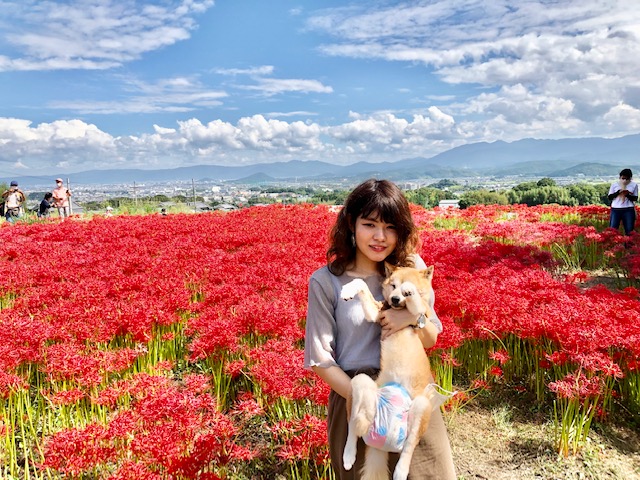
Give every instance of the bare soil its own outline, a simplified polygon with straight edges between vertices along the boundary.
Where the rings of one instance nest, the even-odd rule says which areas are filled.
[[[553,443],[554,439],[553,426],[549,419],[552,415],[542,412],[530,412],[526,406],[509,403],[491,404],[474,402],[455,412],[447,412],[445,416],[459,480],[480,480],[581,479],[598,480],[602,479],[631,480],[640,480],[640,436],[637,420],[635,426],[630,422],[621,422],[617,425],[593,425],[586,446],[577,455],[564,458],[556,453]]]

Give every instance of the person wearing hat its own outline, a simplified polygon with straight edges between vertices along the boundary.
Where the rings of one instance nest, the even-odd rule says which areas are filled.
[[[52,192],[53,196],[53,200],[54,206],[56,206],[58,211],[59,217],[64,220],[64,218],[68,217],[70,212],[70,204],[69,199],[71,195],[70,190],[65,187],[62,177],[55,180],[57,187]]]
[[[18,187],[18,181],[12,181],[9,189],[2,194],[4,205],[5,218],[8,222],[13,223],[21,216],[21,208],[26,199],[25,195]]]

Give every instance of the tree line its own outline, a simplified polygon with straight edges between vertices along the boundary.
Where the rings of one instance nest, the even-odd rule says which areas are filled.
[[[501,205],[514,204],[525,204],[529,206],[548,204],[554,204],[570,206],[601,204],[611,205],[607,195],[610,187],[609,183],[591,184],[583,182],[560,187],[553,179],[546,177],[536,181],[531,181],[520,183],[509,190],[501,191],[478,188],[468,190],[459,196],[459,206],[463,209],[476,204],[497,204]]]

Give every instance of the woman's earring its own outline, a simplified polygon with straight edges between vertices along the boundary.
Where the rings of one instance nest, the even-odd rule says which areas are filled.
[[[351,236],[351,241],[352,247],[354,247],[355,249],[356,245],[355,235],[353,232]]]

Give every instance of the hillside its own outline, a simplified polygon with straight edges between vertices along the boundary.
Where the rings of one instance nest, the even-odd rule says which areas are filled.
[[[186,181],[208,179],[215,181],[239,181],[246,178],[251,180],[262,177],[267,181],[304,181],[309,182],[348,179],[354,181],[370,177],[385,177],[396,181],[423,178],[445,178],[468,177],[481,175],[500,176],[516,175],[559,176],[588,174],[613,175],[623,167],[635,167],[638,163],[637,153],[640,149],[640,135],[631,135],[615,139],[587,138],[552,140],[526,139],[509,143],[501,141],[463,145],[430,157],[418,157],[378,163],[359,162],[351,165],[336,165],[321,161],[294,161],[234,166],[214,165],[215,159],[210,159],[210,163],[195,166],[156,170],[129,169],[95,170],[60,174],[71,179],[72,183],[93,184],[114,184],[136,182],[155,182]],[[43,184],[42,176],[26,175],[17,179],[21,185],[29,186]],[[2,177],[0,181],[8,182],[17,178]]]

